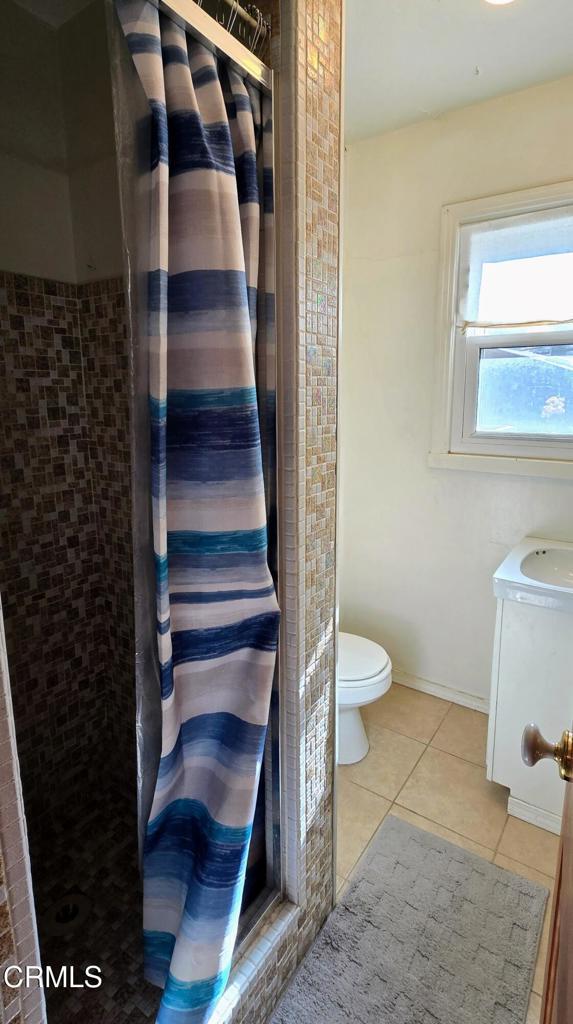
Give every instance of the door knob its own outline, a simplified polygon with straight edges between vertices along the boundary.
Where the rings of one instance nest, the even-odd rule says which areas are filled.
[[[540,760],[550,758],[556,761],[559,768],[560,777],[566,781],[573,781],[573,732],[565,730],[559,742],[554,744],[546,740],[535,723],[530,723],[525,727],[522,738],[522,759],[527,766],[534,767]]]

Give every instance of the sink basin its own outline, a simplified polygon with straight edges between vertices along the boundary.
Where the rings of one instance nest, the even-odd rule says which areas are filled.
[[[563,547],[546,546],[529,553],[521,562],[521,572],[530,579],[546,584],[551,584],[561,587],[566,587],[573,590],[573,551]]]
[[[496,597],[539,606],[554,610],[573,613],[573,543],[554,541],[536,537],[526,537],[509,553],[494,574],[494,593]]]

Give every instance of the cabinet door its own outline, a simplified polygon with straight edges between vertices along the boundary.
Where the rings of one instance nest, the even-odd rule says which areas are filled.
[[[570,648],[573,631],[573,617],[564,613],[504,600],[501,627],[497,707],[490,710],[495,716],[495,736],[492,779],[511,789],[511,797],[553,815],[555,829],[559,828],[563,798],[562,784],[552,764],[548,762],[540,763],[534,773],[521,762],[520,749],[524,722],[536,722],[544,736],[561,735],[564,719],[573,717],[573,689],[571,685]]]

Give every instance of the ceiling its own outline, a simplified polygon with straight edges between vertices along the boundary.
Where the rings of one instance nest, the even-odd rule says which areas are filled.
[[[346,0],[346,97],[345,128],[347,141],[374,135],[441,114],[447,111],[573,73],[573,0],[518,0],[505,6],[493,6],[482,0]]]
[[[91,0],[14,0],[17,4],[38,18],[55,28],[59,27],[86,7],[93,1]]]

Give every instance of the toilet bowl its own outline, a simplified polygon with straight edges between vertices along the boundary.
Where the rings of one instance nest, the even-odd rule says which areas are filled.
[[[392,680],[392,665],[388,654],[382,646],[366,638],[340,631],[338,649],[337,704],[338,714],[338,763],[342,765],[356,763],[366,756],[370,747],[360,712],[360,708],[380,698],[390,687]]]

